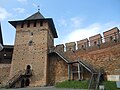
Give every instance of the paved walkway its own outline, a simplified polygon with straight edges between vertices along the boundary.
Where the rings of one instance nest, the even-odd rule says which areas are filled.
[[[0,89],[1,90],[88,90],[86,89],[61,89],[53,87],[32,87],[34,88],[29,87],[28,88],[24,88],[12,89]]]

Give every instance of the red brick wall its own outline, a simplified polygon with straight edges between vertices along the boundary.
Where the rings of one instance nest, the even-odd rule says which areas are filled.
[[[63,81],[68,79],[68,68],[67,63],[63,60],[57,55],[56,54],[53,54],[49,55],[49,61],[48,68],[49,66],[48,71],[48,85],[54,85],[55,83]]]
[[[79,49],[73,52],[74,51],[70,51],[62,52],[68,59],[74,61],[78,60],[78,58],[79,58],[86,63],[91,66],[95,69],[103,68],[105,72],[105,74],[110,75],[120,75],[120,41],[119,38],[117,42],[111,41],[113,42],[108,42],[100,44],[100,47],[96,46],[91,46],[88,48],[87,48],[84,50]],[[68,80],[68,70],[67,63],[60,58],[60,57],[55,54],[51,54],[48,58],[49,58],[49,67],[48,65],[49,69],[49,74],[47,75],[49,75],[48,79],[49,77],[49,82],[47,83],[51,84],[55,84],[56,82],[60,82],[66,80]],[[83,73],[84,79],[86,79],[90,78],[90,73],[84,69],[84,75]],[[78,78],[77,73],[74,78],[77,80],[78,80]]]
[[[0,64],[0,82],[3,86],[5,84],[8,79],[10,71],[10,69],[11,65],[9,64]]]
[[[89,51],[85,50],[78,50],[73,53],[74,52],[66,52],[66,54],[71,60],[75,60],[79,57],[81,59],[85,62],[86,62],[91,65],[95,68],[99,68],[102,67],[105,71],[107,74],[116,75],[120,75],[120,45],[119,43],[115,44],[115,42],[113,46],[112,45],[111,47],[109,42],[109,48],[106,43],[103,49],[103,47],[102,47],[98,49],[99,48],[94,49],[93,51],[91,50],[92,51],[87,50]]]

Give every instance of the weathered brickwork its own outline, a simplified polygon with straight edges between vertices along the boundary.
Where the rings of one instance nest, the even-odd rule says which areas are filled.
[[[61,52],[64,52],[64,44],[58,44],[60,45],[56,45],[56,49]]]
[[[75,42],[72,42],[64,44],[66,45],[66,51],[75,51],[76,49],[76,43]]]
[[[87,38],[79,41],[77,41],[77,45],[78,49],[85,49],[89,47],[89,40]]]
[[[117,44],[111,47],[111,46],[99,49],[97,49],[93,51],[88,51],[86,50],[82,51],[78,50],[74,52],[68,53],[67,51],[66,54],[67,56],[73,60],[77,60],[75,59],[79,58],[91,65],[95,68],[104,68],[104,69],[106,73],[107,74],[120,75],[120,43],[117,43]]]
[[[48,76],[49,74],[48,79],[49,77],[48,82],[49,85],[54,85],[55,83],[64,81],[68,79],[68,72],[67,74],[68,70],[68,66],[66,62],[58,56],[56,54],[52,54],[50,55],[49,56],[49,61],[48,68],[49,66],[48,73],[49,71]]]
[[[113,46],[109,46],[108,48],[108,46],[103,48],[103,47],[100,49],[96,49],[92,51],[82,50],[77,50],[73,52],[72,51],[68,51],[64,52],[64,55],[68,57],[70,60],[77,61],[75,60],[80,59],[91,66],[95,69],[98,70],[100,68],[104,69],[105,75],[120,75],[120,43],[116,43],[118,44],[114,44]],[[49,70],[50,68],[49,73],[49,81],[48,83],[52,85],[58,82],[65,81],[63,80],[68,80],[68,70],[67,63],[59,57],[56,55],[53,54],[49,56]],[[83,70],[83,79],[89,79],[90,77],[90,73],[84,69]],[[76,74],[78,73],[74,74],[74,79],[77,80],[78,80],[78,74]],[[104,46],[108,45],[106,44],[106,42]],[[107,80],[106,76],[105,77]]]
[[[89,37],[91,47],[92,46],[98,45],[102,43],[102,36],[99,34],[91,37]]]
[[[4,85],[9,78],[10,71],[11,65],[12,64],[0,64],[0,84]]]
[[[106,73],[106,74],[110,75],[108,74],[119,75],[120,73],[120,72],[116,72],[117,69],[119,69],[119,65],[120,61],[119,62],[119,57],[116,58],[116,56],[120,56],[119,55],[118,51],[117,54],[115,50],[117,48],[115,47],[113,48],[108,48],[104,50],[98,51],[94,52],[96,51],[89,53],[85,58],[83,55],[83,59],[84,58],[87,60],[87,58],[91,58],[89,59],[88,60],[90,60],[89,64],[90,63],[91,63],[93,67],[99,68],[100,67],[104,68],[104,69]],[[112,49],[114,50],[111,50]]]
[[[105,41],[106,42],[114,41],[115,40],[119,38],[120,37],[119,30],[116,26],[115,28],[113,28],[103,33]]]
[[[11,77],[15,75],[15,72],[16,74],[19,70],[23,70],[26,69],[27,65],[30,65],[33,70],[34,70],[34,74],[32,78],[31,79],[32,83],[31,84],[33,83],[37,85],[38,83],[39,85],[39,80],[42,80],[42,84],[45,84],[46,81],[43,79],[45,79],[45,75],[43,74],[45,74],[44,69],[47,69],[45,68],[43,69],[39,67],[45,67],[45,66],[47,62],[47,34],[48,31],[46,30],[41,30],[41,27],[39,31],[39,29],[35,27],[27,28],[18,28],[21,26],[19,25],[16,30],[19,33],[16,33],[16,38],[13,57],[11,71],[10,77],[11,75]],[[32,41],[33,42],[32,45],[28,45],[31,44],[28,42]],[[30,32],[33,32],[33,35],[30,35]]]
[[[42,18],[43,19],[36,20],[36,19],[32,21],[29,20],[29,22],[25,20],[24,20],[20,23],[20,21],[16,21],[19,22],[17,25],[16,23],[16,36],[14,49],[12,61],[10,76],[11,78],[16,75],[15,74],[21,70],[26,70],[28,65],[30,65],[30,69],[32,69],[32,77],[30,79],[30,86],[42,86],[47,85],[47,68],[48,51],[50,47],[51,49],[54,45],[54,38],[53,34],[51,30],[51,27],[52,23],[48,18],[48,22],[46,19]],[[50,21],[51,23],[49,23]],[[29,23],[29,27],[28,25]],[[52,28],[54,28],[53,26]]]

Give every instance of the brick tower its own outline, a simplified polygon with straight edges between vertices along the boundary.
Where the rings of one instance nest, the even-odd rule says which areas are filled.
[[[47,85],[47,74],[48,52],[49,48],[53,47],[54,45],[54,38],[56,38],[58,37],[56,31],[52,18],[44,18],[44,17],[39,11],[29,17],[23,20],[15,21],[9,21],[10,24],[16,28],[16,35],[14,48],[12,62],[10,73],[10,78],[14,77],[15,75],[21,71],[27,70],[28,69],[32,70],[32,75],[27,81],[20,79],[19,82],[15,82],[19,84],[21,82],[29,82],[29,85],[26,86],[40,86]]]

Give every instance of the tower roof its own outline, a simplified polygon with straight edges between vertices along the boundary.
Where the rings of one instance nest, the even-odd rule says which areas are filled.
[[[3,46],[3,41],[2,34],[1,23],[0,24],[0,42]]]
[[[44,17],[39,11],[34,14],[25,19],[26,20],[33,20],[40,19],[44,19]]]
[[[44,18],[44,17],[39,11],[34,14],[23,20],[13,21],[9,21],[10,24],[16,28],[17,25],[23,23],[23,22],[32,21],[39,21],[40,20],[48,22],[49,25],[52,33],[54,37],[54,38],[58,38],[58,37],[54,23],[52,18]]]

